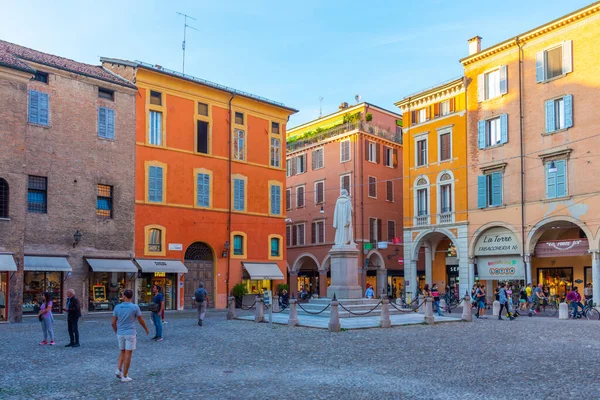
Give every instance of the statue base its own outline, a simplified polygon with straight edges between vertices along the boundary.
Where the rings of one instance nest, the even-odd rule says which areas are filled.
[[[362,288],[359,284],[358,279],[358,258],[359,252],[355,243],[347,245],[334,245],[329,252],[331,259],[331,284],[327,290],[327,297],[331,300],[335,293],[336,299],[358,299],[362,298]]]

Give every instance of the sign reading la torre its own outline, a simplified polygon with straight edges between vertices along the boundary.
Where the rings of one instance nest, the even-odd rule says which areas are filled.
[[[520,247],[517,238],[511,231],[504,228],[493,228],[488,231],[479,238],[476,244],[475,255],[481,256],[484,255],[513,254],[520,254]]]

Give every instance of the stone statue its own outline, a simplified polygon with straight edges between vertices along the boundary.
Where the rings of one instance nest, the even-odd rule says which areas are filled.
[[[333,226],[336,230],[335,235],[335,246],[355,245],[353,238],[352,215],[352,205],[346,189],[343,189],[340,196],[337,200],[334,212],[333,222]]]

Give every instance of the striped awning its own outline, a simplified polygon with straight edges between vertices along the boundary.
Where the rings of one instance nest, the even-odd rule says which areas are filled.
[[[252,280],[283,280],[285,279],[277,264],[275,263],[257,263],[243,262],[242,264],[249,274]]]
[[[12,254],[0,254],[0,271],[17,271],[17,267]]]
[[[131,259],[103,259],[85,258],[88,263],[94,272],[122,272],[137,273],[138,269]]]
[[[24,256],[24,271],[40,271],[51,272],[56,271],[71,272],[72,270],[71,266],[68,262],[66,257],[42,256]]]

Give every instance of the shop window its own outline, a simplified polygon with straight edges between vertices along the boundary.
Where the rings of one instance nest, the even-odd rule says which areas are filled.
[[[540,283],[549,290],[550,296],[556,296],[562,299],[566,298],[566,294],[570,291],[573,285],[573,267],[567,267],[565,268],[548,268],[538,269],[538,283]]]
[[[97,203],[96,214],[101,217],[112,218],[113,214],[113,187],[108,185],[97,184]]]
[[[62,290],[63,272],[51,272],[25,271],[23,279],[24,286],[22,310],[24,314],[37,314],[43,301],[42,296],[44,292],[49,292],[52,299],[52,313],[62,313],[62,300],[63,294]]]
[[[126,287],[126,273],[112,272],[92,272],[89,276],[90,283],[89,292],[89,302],[88,307],[89,311],[108,311],[113,310],[115,306],[122,302],[122,293]]]
[[[28,211],[35,213],[47,213],[47,177],[34,176],[30,175],[28,178]]]
[[[141,278],[136,279],[139,283],[138,290],[138,304],[141,310],[145,311],[149,310],[150,303],[152,303],[154,295],[152,289],[154,285],[159,285],[162,289],[165,301],[165,309],[170,310],[175,310],[177,303],[177,274],[160,272],[153,273],[143,273]]]
[[[9,214],[9,186],[6,180],[0,177],[0,218],[8,218]]]

